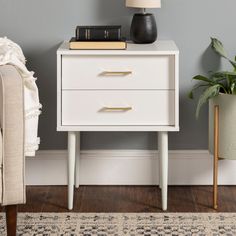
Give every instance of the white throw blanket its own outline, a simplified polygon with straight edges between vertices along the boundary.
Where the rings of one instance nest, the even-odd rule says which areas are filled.
[[[37,135],[38,135],[38,119],[41,112],[42,105],[39,103],[39,99],[38,90],[36,83],[35,84],[36,79],[34,76],[34,72],[28,71],[25,65],[26,64],[26,60],[20,46],[16,44],[12,41],[5,37],[0,39],[0,65],[4,65],[9,64],[15,66],[23,79],[24,83],[24,95],[25,117],[25,156],[35,156],[35,151],[38,150],[40,140]]]

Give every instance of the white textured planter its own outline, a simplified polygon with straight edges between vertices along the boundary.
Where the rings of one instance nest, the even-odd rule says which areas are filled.
[[[236,95],[220,94],[220,95],[212,99],[210,99],[209,104],[209,149],[212,154],[214,150],[213,139],[214,141],[214,107],[215,105],[219,105],[219,156],[220,158],[229,159],[236,159]]]

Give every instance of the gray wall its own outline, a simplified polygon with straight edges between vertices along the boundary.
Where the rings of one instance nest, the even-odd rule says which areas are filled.
[[[131,17],[135,10],[125,8],[124,0],[0,0],[0,36],[6,36],[13,40],[21,45],[28,60],[28,67],[37,74],[41,101],[43,105],[43,114],[41,115],[39,131],[41,138],[41,149],[64,149],[66,145],[66,134],[56,132],[56,50],[62,40],[69,39],[73,34],[77,24],[123,24],[124,34],[128,35]],[[230,52],[236,52],[235,18],[236,0],[162,0],[162,9],[149,10],[155,14],[158,22],[160,39],[171,39],[175,40],[180,50],[180,120],[181,132],[170,134],[170,148],[175,149],[207,149],[207,107],[203,111],[200,118],[197,122],[194,116],[195,103],[187,99],[186,94],[191,86],[191,76],[200,73],[205,73],[220,66],[220,62],[214,54],[208,48],[210,36],[216,36],[222,40]],[[128,149],[156,149],[156,133],[97,133],[83,133],[82,144],[83,149],[123,148]]]

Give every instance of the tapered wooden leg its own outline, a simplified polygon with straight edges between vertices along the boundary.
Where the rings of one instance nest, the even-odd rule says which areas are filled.
[[[160,149],[159,152],[159,153],[161,160],[161,180],[162,198],[162,208],[165,212],[167,210],[168,188],[168,132],[159,132],[158,139],[159,145],[158,145]]]
[[[75,170],[75,187],[78,188],[79,188],[79,176],[80,160],[80,132],[77,132],[77,140],[76,155]]]
[[[217,104],[214,108],[214,157],[213,182],[213,205],[214,209],[217,209],[218,207],[218,169],[219,151],[219,107]]]
[[[7,232],[7,236],[16,236],[17,219],[17,205],[8,205],[10,206],[6,206],[6,216]]]
[[[68,209],[71,210],[73,209],[73,205],[74,189],[75,169],[75,165],[76,151],[76,132],[68,132]]]

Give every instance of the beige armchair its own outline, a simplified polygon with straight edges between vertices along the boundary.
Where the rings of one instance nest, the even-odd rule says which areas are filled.
[[[16,235],[17,209],[17,205],[25,203],[25,168],[24,145],[24,97],[23,82],[21,77],[16,68],[10,65],[0,66],[0,126],[1,130],[0,135],[0,162],[1,166],[0,177],[0,203],[4,206],[6,206],[6,214],[8,235],[12,236]]]

